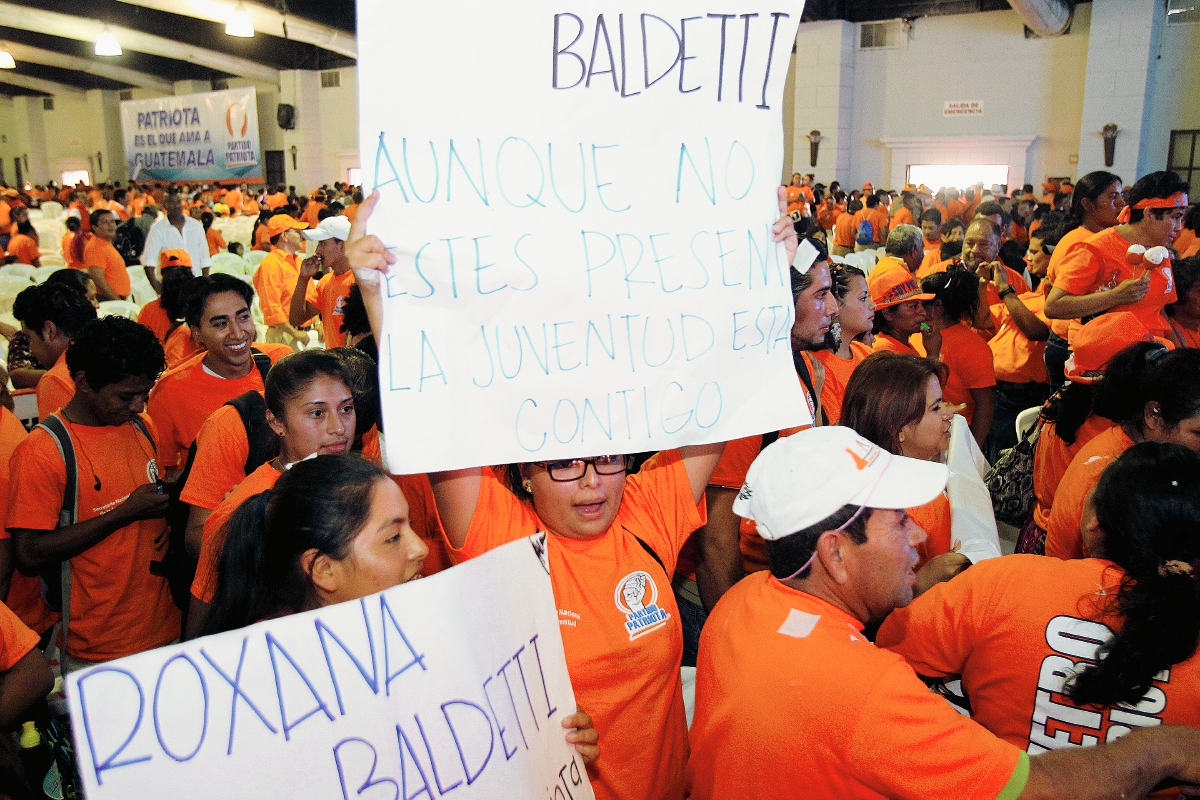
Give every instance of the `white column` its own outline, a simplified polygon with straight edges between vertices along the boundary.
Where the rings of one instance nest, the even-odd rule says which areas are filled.
[[[795,60],[792,130],[792,163],[784,178],[795,172],[816,174],[816,180],[826,184],[839,179],[844,185],[849,179],[850,167],[851,123],[853,112],[853,87],[855,67],[855,36],[858,26],[849,22],[836,20],[800,24],[797,37]],[[809,132],[813,130],[820,130],[822,138],[816,168],[810,166]]]

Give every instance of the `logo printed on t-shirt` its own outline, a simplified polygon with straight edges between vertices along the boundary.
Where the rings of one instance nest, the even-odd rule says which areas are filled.
[[[649,573],[639,570],[628,574],[618,582],[614,595],[615,605],[625,616],[625,627],[631,641],[666,625],[671,615],[657,605],[658,593],[657,585]]]
[[[156,461],[154,458],[148,460],[146,467],[146,472],[149,483],[157,483],[159,479],[159,473]]]

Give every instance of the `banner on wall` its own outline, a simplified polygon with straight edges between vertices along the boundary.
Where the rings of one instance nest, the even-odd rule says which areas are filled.
[[[359,0],[360,132],[365,188],[379,188],[382,200],[369,226],[398,257],[385,282],[385,329],[378,347],[391,470],[406,473],[501,463],[645,451],[741,437],[809,422],[789,347],[794,313],[785,248],[772,240],[783,155],[782,93],[804,0],[743,0],[714,14],[677,0],[656,0],[638,5],[591,3],[576,8],[549,2],[447,4]]]
[[[576,710],[557,619],[542,534],[500,547],[451,569],[372,596],[121,659],[69,675],[68,694],[80,774],[89,800],[144,798],[166,795],[179,800],[286,797],[297,800],[440,797],[452,791],[457,799],[568,798],[590,800],[593,796],[581,756],[566,741],[561,719]]]
[[[263,175],[255,88],[249,87],[214,92],[121,102],[120,106],[125,152],[130,179],[138,181],[236,181],[261,179]]]

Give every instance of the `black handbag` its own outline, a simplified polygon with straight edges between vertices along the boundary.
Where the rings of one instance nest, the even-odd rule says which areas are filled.
[[[985,483],[991,496],[995,519],[1018,528],[1025,523],[1035,501],[1033,486],[1034,454],[1042,427],[1040,418],[1038,424],[1012,448],[1004,452],[985,477]]]

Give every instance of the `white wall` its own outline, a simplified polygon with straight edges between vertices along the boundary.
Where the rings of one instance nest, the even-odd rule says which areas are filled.
[[[1149,124],[1142,143],[1144,157],[1152,169],[1162,169],[1166,164],[1171,130],[1200,129],[1200,24],[1162,25],[1159,44],[1160,48],[1155,60],[1157,71],[1149,103],[1150,109]],[[1193,195],[1200,195],[1200,186],[1193,186]]]

